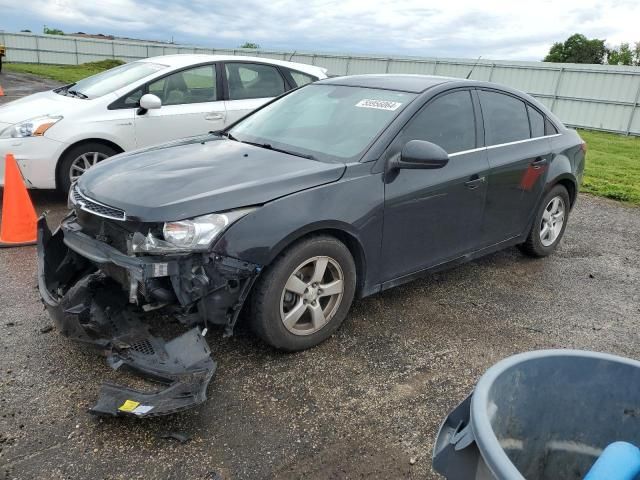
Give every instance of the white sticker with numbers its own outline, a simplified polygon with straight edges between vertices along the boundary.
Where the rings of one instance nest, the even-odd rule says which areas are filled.
[[[397,110],[402,104],[402,103],[392,101],[380,100],[368,99],[364,99],[360,101],[354,106],[362,108],[369,108],[393,111]]]

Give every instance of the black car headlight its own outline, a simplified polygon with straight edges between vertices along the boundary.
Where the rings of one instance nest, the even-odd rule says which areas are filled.
[[[233,223],[256,209],[254,208],[244,208],[221,213],[208,214],[190,219],[165,223],[162,229],[164,240],[157,238],[150,233],[145,236],[137,233],[133,236],[132,247],[134,252],[160,253],[167,252],[180,252],[196,250],[205,250]]]

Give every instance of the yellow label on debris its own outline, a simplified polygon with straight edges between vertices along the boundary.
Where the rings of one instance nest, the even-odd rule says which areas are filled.
[[[131,412],[137,408],[140,404],[139,402],[136,402],[132,400],[126,400],[119,408],[118,410],[126,412]]]

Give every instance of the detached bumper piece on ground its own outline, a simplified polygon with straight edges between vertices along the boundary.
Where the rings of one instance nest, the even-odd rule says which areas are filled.
[[[68,223],[52,235],[43,216],[38,223],[38,280],[40,293],[46,308],[60,332],[67,337],[96,347],[106,354],[108,364],[115,369],[124,368],[147,379],[163,384],[164,388],[152,393],[148,393],[109,383],[103,384],[98,401],[90,411],[95,414],[145,417],[172,414],[195,406],[206,401],[206,389],[218,366],[210,355],[210,350],[198,325],[199,314],[183,315],[183,322],[194,327],[168,342],[152,333],[149,326],[144,320],[146,310],[131,302],[132,292],[127,292],[123,285],[103,271],[119,267],[136,291],[142,290],[152,282],[156,286],[160,278],[180,284],[176,277],[185,280],[184,267],[180,264],[186,257],[169,261],[165,258],[128,256],[109,246],[79,232],[73,232],[73,221]],[[249,288],[238,288],[226,319],[228,330],[232,327]],[[207,293],[218,291],[217,300],[226,282],[220,277],[209,279]],[[208,298],[203,289],[200,294],[184,289],[181,295],[199,302]],[[233,277],[236,283],[250,286],[256,276],[245,273],[245,277]],[[194,259],[187,261],[189,273],[194,270]]]

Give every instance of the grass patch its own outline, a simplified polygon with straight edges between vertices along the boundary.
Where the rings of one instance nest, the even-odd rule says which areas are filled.
[[[640,205],[640,138],[609,133],[592,131],[580,130],[579,134],[587,142],[587,151],[584,178],[581,191],[612,199]]]
[[[7,71],[19,73],[27,73],[58,81],[67,84],[76,82],[81,79],[101,72],[123,64],[123,61],[115,59],[101,60],[103,61],[85,63],[78,65],[60,65],[38,64],[16,63],[8,63],[4,65]]]

